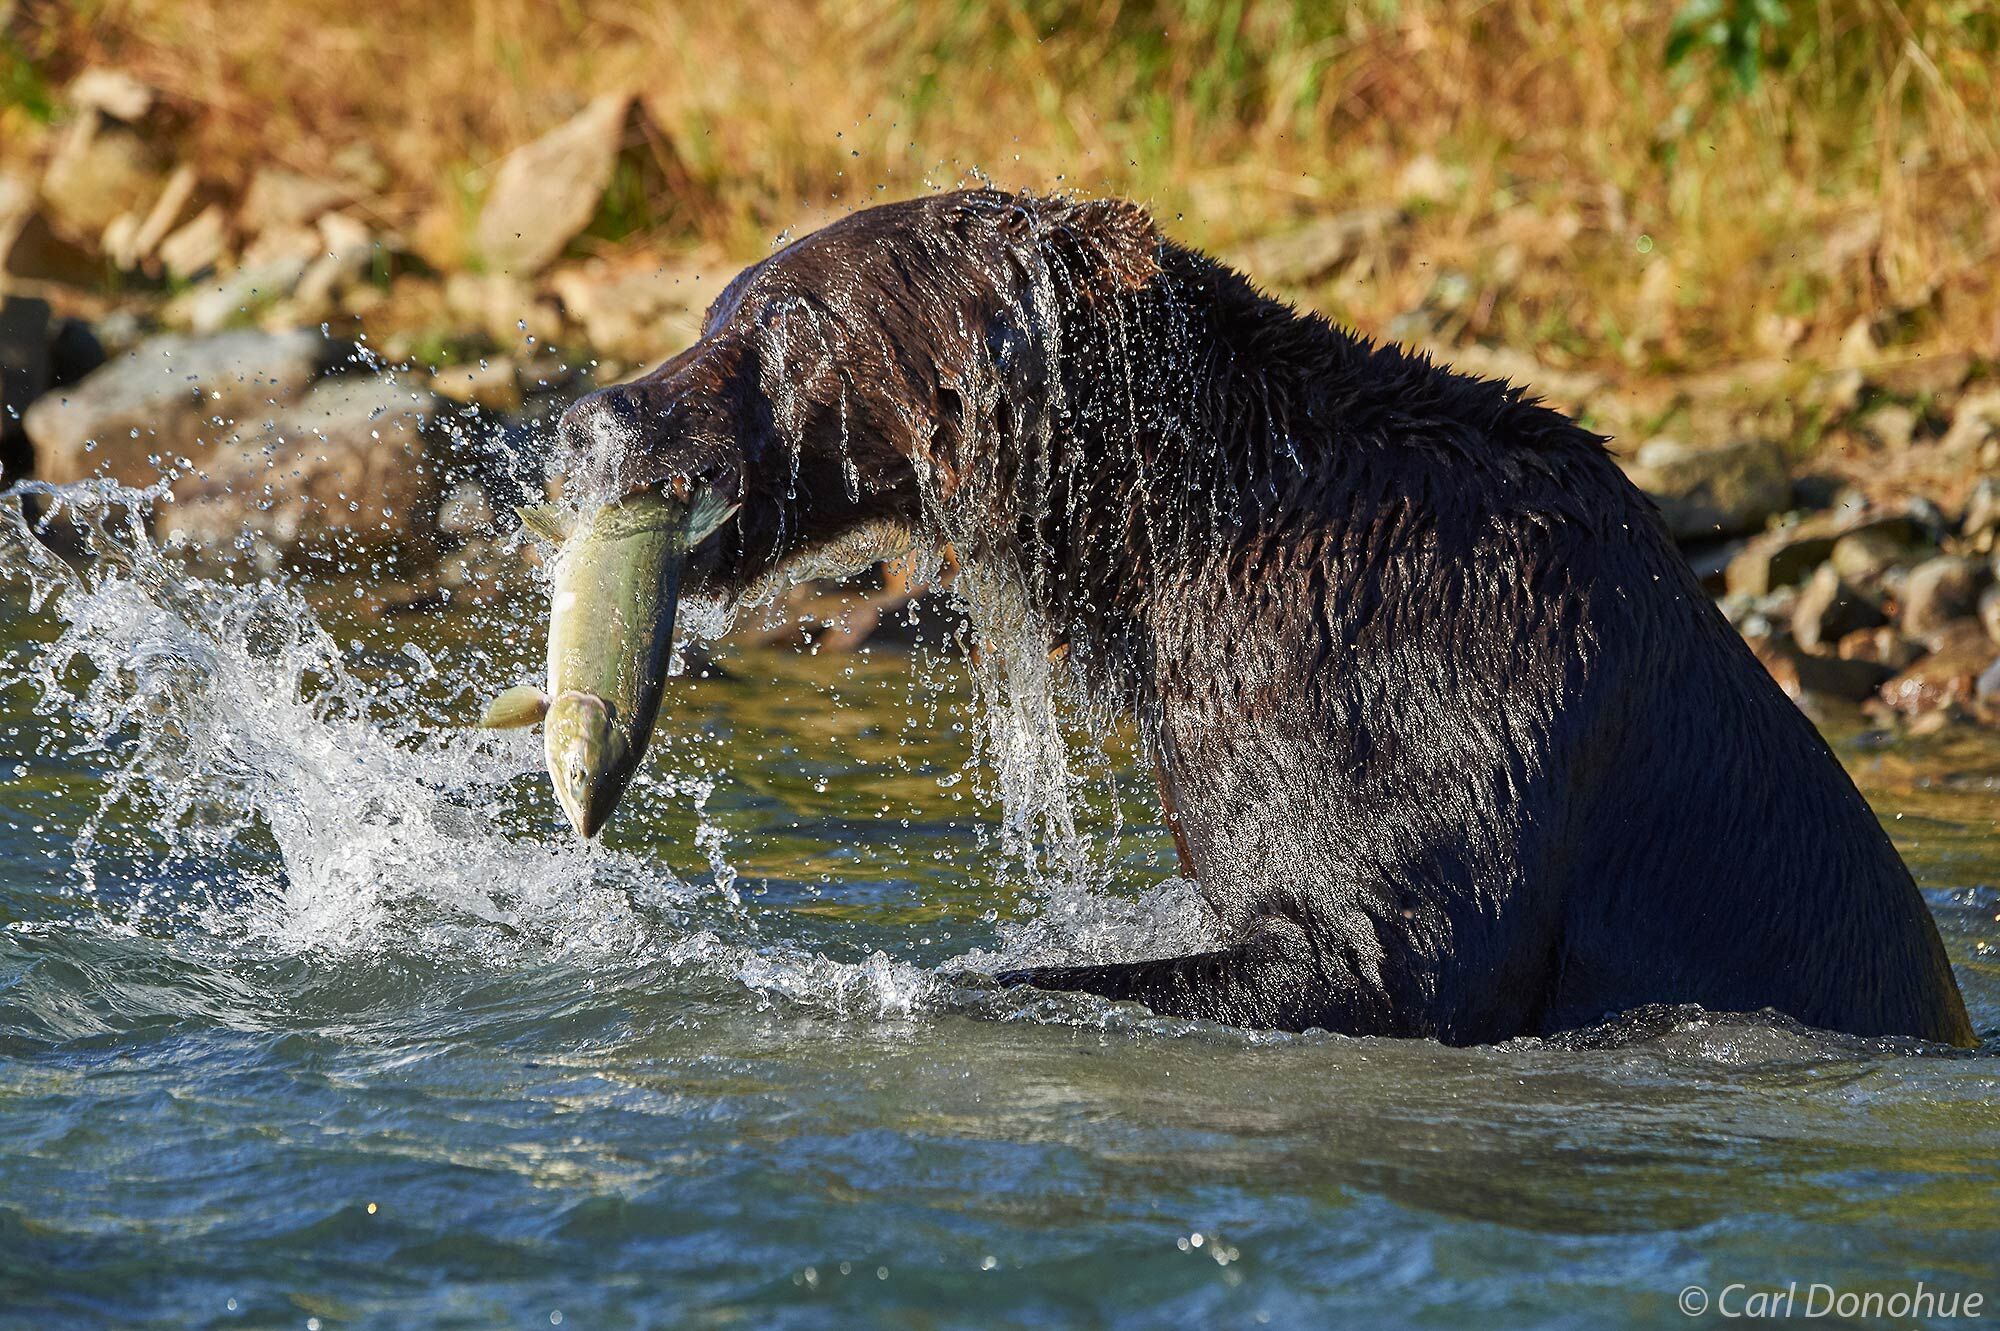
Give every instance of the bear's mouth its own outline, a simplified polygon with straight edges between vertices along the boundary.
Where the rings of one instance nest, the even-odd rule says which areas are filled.
[[[549,771],[565,809],[581,836],[592,837],[608,820],[650,743],[677,626],[683,617],[693,637],[715,637],[740,608],[769,602],[800,581],[845,578],[912,550],[913,532],[900,522],[875,521],[786,556],[733,592],[694,579],[685,606],[677,590],[684,574],[702,562],[696,553],[736,515],[737,505],[702,487],[668,486],[659,495],[635,497],[641,505],[663,506],[672,517],[652,520],[636,540],[624,535],[620,517],[636,500],[619,501],[588,513],[563,535],[551,622],[549,699],[573,696],[604,706],[607,734],[592,744],[559,744],[555,729],[547,735]]]

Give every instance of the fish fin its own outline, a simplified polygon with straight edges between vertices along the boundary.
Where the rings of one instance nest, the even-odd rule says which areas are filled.
[[[559,545],[568,539],[577,525],[575,515],[551,502],[516,507],[516,512],[524,525],[537,536]]]
[[[727,522],[740,508],[740,503],[726,499],[714,490],[703,488],[696,493],[687,518],[686,544],[691,549]]]
[[[480,727],[486,729],[511,729],[531,726],[540,722],[548,709],[548,700],[541,690],[532,685],[520,685],[505,690],[488,704],[479,722]]]

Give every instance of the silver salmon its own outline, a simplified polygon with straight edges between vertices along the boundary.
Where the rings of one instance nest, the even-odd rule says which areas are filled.
[[[727,520],[735,508],[698,491],[690,503],[648,490],[577,515],[545,505],[520,511],[528,527],[558,544],[547,645],[546,689],[525,685],[507,690],[489,704],[479,724],[490,729],[543,724],[545,761],[560,805],[580,836],[591,838],[604,826],[643,758],[658,712],[672,650],[680,577],[688,551]]]

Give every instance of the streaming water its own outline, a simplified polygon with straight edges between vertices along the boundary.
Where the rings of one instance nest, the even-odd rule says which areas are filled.
[[[855,659],[725,651],[722,677],[673,681],[654,757],[600,847],[573,843],[548,793],[535,736],[468,731],[484,697],[535,672],[542,592],[527,576],[492,605],[373,622],[356,612],[355,587],[200,577],[144,535],[145,496],[100,485],[32,496],[97,557],[78,567],[46,551],[13,497],[0,502],[0,1277],[0,1326],[169,1326],[1204,1325],[1679,1325],[1682,1287],[1775,1286],[1980,1291],[2000,1310],[2000,843],[1993,820],[2000,748],[1975,735],[1885,749],[1855,735],[1842,749],[1927,889],[1987,1050],[1961,1057],[1700,1013],[1655,1014],[1576,1040],[1458,1051],[1421,1043],[1241,1034],[1072,997],[996,991],[978,975],[1006,962],[1164,954],[1202,945],[1209,921],[1174,863],[1124,731],[1066,713],[1027,655],[1000,686],[943,657],[882,648]]]

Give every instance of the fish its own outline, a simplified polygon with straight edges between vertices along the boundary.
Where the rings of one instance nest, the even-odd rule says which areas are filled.
[[[479,723],[483,729],[510,729],[542,724],[545,763],[561,809],[579,836],[590,840],[605,826],[645,755],[658,714],[671,657],[681,575],[689,552],[732,517],[737,506],[704,489],[684,498],[651,489],[579,513],[547,504],[517,510],[527,528],[557,546],[551,593],[545,685],[524,684],[502,692],[487,705]]]

